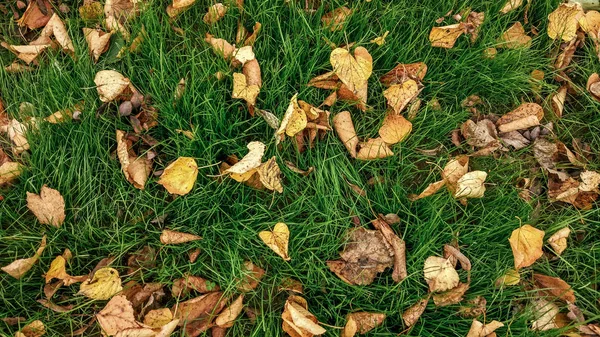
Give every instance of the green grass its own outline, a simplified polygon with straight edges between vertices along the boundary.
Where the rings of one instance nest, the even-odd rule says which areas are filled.
[[[428,292],[422,274],[423,262],[429,255],[440,255],[444,244],[456,239],[473,264],[472,283],[466,299],[480,295],[488,300],[487,320],[497,319],[506,325],[497,331],[499,336],[537,336],[529,330],[530,311],[517,311],[536,295],[525,286],[497,289],[493,281],[514,264],[507,238],[523,221],[551,233],[567,225],[573,230],[567,251],[555,261],[544,257],[521,275],[528,282],[533,271],[561,277],[575,289],[579,305],[591,322],[599,319],[600,208],[580,212],[571,206],[549,203],[545,194],[528,204],[518,197],[517,178],[528,177],[535,162],[530,148],[493,157],[471,159],[471,168],[489,171],[485,197],[462,206],[445,192],[413,203],[406,198],[439,178],[439,168],[452,156],[468,150],[452,145],[449,134],[470,116],[459,104],[468,95],[477,94],[485,101],[484,113],[502,114],[534,98],[528,81],[531,70],[545,70],[544,97],[559,86],[552,79],[552,53],[557,46],[545,34],[547,16],[559,1],[533,1],[527,30],[534,24],[540,32],[529,50],[501,50],[493,61],[482,57],[484,49],[495,46],[499,35],[523,16],[523,8],[500,16],[501,1],[402,0],[390,1],[353,1],[348,5],[356,11],[343,31],[332,32],[320,26],[320,15],[343,2],[326,0],[313,16],[302,12],[303,1],[246,1],[244,14],[233,7],[222,21],[209,28],[200,20],[210,2],[201,0],[171,24],[185,30],[185,38],[172,31],[164,9],[168,1],[152,1],[148,10],[131,25],[133,36],[144,26],[148,34],[139,54],[129,54],[115,63],[105,55],[94,65],[88,53],[75,4],[64,18],[76,49],[76,61],[59,52],[48,52],[35,72],[14,75],[0,70],[0,94],[11,116],[19,118],[19,103],[27,101],[36,105],[35,117],[44,117],[84,99],[85,107],[80,121],[45,126],[29,136],[32,149],[17,159],[28,167],[17,183],[0,191],[0,266],[33,254],[43,233],[48,235],[48,247],[39,262],[20,281],[0,273],[0,317],[25,316],[28,320],[42,319],[50,336],[66,335],[84,325],[106,303],[73,296],[79,286],[61,290],[57,302],[76,306],[70,313],[54,313],[35,302],[43,296],[43,276],[54,257],[68,247],[74,254],[68,269],[74,275],[88,273],[103,257],[116,256],[116,268],[125,276],[126,256],[148,244],[158,250],[157,267],[143,271],[143,282],[169,282],[185,273],[203,276],[219,284],[229,294],[235,294],[236,281],[242,276],[241,265],[249,258],[267,271],[259,287],[248,295],[246,302],[260,313],[254,324],[243,315],[229,331],[228,336],[283,336],[280,317],[287,294],[277,290],[282,278],[291,277],[301,280],[310,309],[322,323],[343,327],[347,313],[359,310],[386,312],[386,322],[368,336],[392,336],[405,330],[400,314]],[[376,79],[399,63],[424,61],[429,68],[420,97],[425,101],[438,98],[443,110],[435,111],[423,104],[408,140],[393,147],[395,157],[371,162],[353,161],[333,132],[302,154],[288,141],[276,148],[272,131],[262,119],[250,117],[242,101],[231,99],[232,69],[202,41],[206,32],[232,41],[240,17],[249,27],[257,20],[264,26],[254,47],[264,75],[258,106],[282,117],[290,98],[298,91],[299,98],[318,106],[329,92],[305,86],[309,79],[330,69],[328,39],[336,43],[355,42],[366,47],[374,58],[374,72],[369,83],[369,111],[363,113],[339,101],[331,110],[333,114],[350,108],[360,136],[375,136],[385,111],[383,88]],[[160,170],[179,156],[193,156],[202,168],[191,194],[173,199],[152,177],[142,192],[127,183],[113,154],[116,147],[115,130],[133,130],[125,118],[117,118],[115,105],[98,117],[94,116],[100,104],[93,80],[97,71],[113,68],[128,77],[145,94],[150,96],[159,112],[159,125],[149,133],[160,142],[154,169]],[[373,217],[373,213],[397,213],[403,221],[394,227],[407,243],[408,278],[396,285],[386,271],[370,286],[348,286],[329,271],[324,261],[338,258],[345,231],[352,227],[351,215],[357,214],[365,225]],[[211,176],[219,173],[215,164],[230,154],[245,155],[248,141],[263,140],[268,146],[266,158],[276,154],[284,177],[283,195],[253,190],[230,179],[219,183]],[[589,168],[599,170],[600,128],[599,105],[583,93],[569,98],[563,119],[554,122],[558,138],[569,145],[574,137],[590,144],[595,160]],[[452,50],[431,48],[427,36],[436,19],[452,9],[456,11],[469,7],[487,14],[478,40],[472,44],[463,36]],[[465,336],[472,321],[457,314],[458,305],[436,309],[432,302],[409,336]],[[39,224],[26,207],[25,192],[38,192],[43,183],[62,192],[67,206],[67,221],[58,229]],[[259,241],[257,232],[271,228],[278,221],[290,225],[290,262],[283,261]],[[572,78],[584,89],[588,75],[600,69],[600,64],[589,39],[574,60]],[[204,240],[180,246],[162,246],[158,238],[163,227],[196,233]],[[19,35],[10,14],[3,15],[0,30],[3,40],[19,44]],[[283,166],[286,159],[303,168],[314,166],[314,173],[304,178]],[[181,77],[187,77],[186,93],[175,105],[172,93]],[[203,251],[196,263],[188,263],[186,251],[196,246]],[[366,189],[367,198],[355,195],[343,178]],[[443,150],[438,157],[426,157],[416,149],[431,149],[441,145]],[[368,41],[390,30],[386,45],[378,47]],[[0,61],[3,68],[15,58],[7,50],[0,50]],[[0,335],[13,335],[19,328],[0,323]],[[384,183],[368,187],[366,181],[372,176],[383,176]],[[196,133],[192,141],[174,130],[191,129]],[[160,215],[169,215],[164,225],[149,222]],[[220,82],[212,75],[219,70],[227,76]],[[97,324],[85,335],[99,335]],[[545,177],[539,170],[533,173],[545,184]],[[339,330],[329,329],[327,336],[339,336]],[[546,336],[559,336],[558,330],[542,333]],[[3,137],[1,146],[7,150],[10,144]]]

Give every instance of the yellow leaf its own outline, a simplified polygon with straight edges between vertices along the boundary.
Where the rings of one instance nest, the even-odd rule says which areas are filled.
[[[392,85],[384,91],[384,97],[386,97],[388,105],[398,114],[407,106],[409,102],[416,98],[420,91],[418,84],[414,80],[410,79],[400,84],[396,84]]]
[[[299,106],[296,93],[291,99],[285,114],[277,131],[276,134],[279,135],[283,134],[285,132],[287,136],[294,137],[298,133],[302,131],[306,128],[307,124],[307,117],[305,111]]]
[[[161,309],[156,309],[148,311],[144,317],[144,324],[153,328],[159,328],[169,323],[173,320],[173,315],[170,309],[166,308],[159,308]]]
[[[162,231],[160,238],[160,242],[163,244],[178,244],[185,243],[202,239],[200,236],[194,234],[186,233],[166,229]]]
[[[381,46],[385,44],[385,40],[389,33],[389,31],[386,31],[383,35],[375,38],[370,41],[372,43],[374,43],[378,45],[379,46]]]
[[[459,23],[455,24],[441,27],[433,27],[430,33],[429,37],[432,47],[438,47],[442,48],[451,49],[454,45],[457,39],[465,32],[465,28],[463,23]]]
[[[569,227],[564,227],[553,234],[547,241],[553,249],[556,254],[560,256],[567,247],[567,239],[569,236],[571,231]]]
[[[274,156],[266,162],[259,166],[257,170],[261,182],[264,186],[270,190],[276,191],[283,194],[283,187],[281,183],[281,178],[280,176],[281,172]]]
[[[215,320],[215,324],[220,327],[228,328],[232,326],[235,320],[240,314],[242,312],[244,295],[242,294],[235,299],[231,304],[220,313]]]
[[[357,154],[356,158],[360,160],[371,160],[384,158],[395,155],[392,151],[388,146],[383,140],[382,138],[372,138],[360,144],[360,149]]]
[[[454,194],[458,187],[458,182],[462,176],[464,176],[468,171],[469,157],[465,156],[458,156],[447,163],[442,172],[442,177],[446,184],[448,190]]]
[[[466,337],[486,337],[490,335],[494,335],[494,331],[499,328],[504,326],[504,324],[498,321],[494,320],[487,324],[483,324],[475,319],[474,319],[472,323],[471,327]]]
[[[515,269],[518,270],[518,269],[532,265],[535,261],[543,255],[542,249],[543,245],[543,239],[545,232],[529,225],[525,225],[513,231],[509,240],[513,252]]]
[[[29,209],[36,217],[41,224],[48,224],[58,228],[61,226],[65,219],[65,203],[63,198],[59,191],[48,187],[45,185],[41,187],[40,195],[33,193],[27,192],[27,206]]]
[[[354,57],[347,49],[341,48],[337,48],[332,51],[330,55],[330,62],[336,75],[352,94],[358,97],[361,103],[366,104],[367,98],[367,92],[368,80],[372,72],[372,58],[368,51],[363,47],[357,47],[354,52]]]
[[[112,70],[102,70],[96,74],[94,81],[97,87],[96,88],[102,102],[109,102],[115,99],[125,91],[130,85],[130,80],[122,75],[116,71]]]
[[[498,287],[509,286],[513,286],[519,284],[520,280],[520,275],[518,271],[514,269],[508,269],[505,274],[496,280],[495,285]]]
[[[39,320],[35,320],[23,327],[15,336],[16,337],[39,337],[43,336],[46,332],[45,326],[43,322]]]
[[[517,22],[504,32],[500,38],[501,46],[508,49],[530,48],[532,38],[526,34],[521,22]]]
[[[163,185],[169,193],[179,195],[184,195],[190,192],[196,182],[198,171],[198,167],[194,158],[188,157],[179,157],[178,159],[167,166],[159,179],[158,184]]]
[[[412,123],[404,118],[403,116],[395,114],[387,114],[384,119],[382,126],[379,130],[379,134],[385,143],[390,144],[395,144],[404,140],[410,133],[412,129]]]
[[[431,256],[426,259],[424,266],[424,276],[431,292],[442,292],[456,287],[459,283],[459,276],[449,259],[433,256]]]
[[[505,14],[506,14],[511,11],[516,9],[522,5],[523,1],[524,0],[508,0],[500,11],[500,13]]]
[[[16,162],[7,162],[0,165],[0,186],[11,182],[18,178],[23,170],[24,166]]]
[[[13,53],[20,59],[24,61],[28,64],[32,63],[44,50],[51,46],[51,44],[25,45],[9,45],[2,41],[1,45],[5,48],[9,50]]]
[[[579,26],[579,21],[584,15],[583,9],[582,9],[580,4],[576,2],[572,2],[570,3],[563,3],[554,11],[548,15],[548,26],[547,30],[548,36],[552,39],[561,39],[566,42],[570,41],[576,37]]]
[[[116,294],[123,290],[119,273],[114,268],[105,267],[97,270],[91,280],[87,280],[81,284],[79,294],[95,300],[108,300]]]
[[[288,255],[289,231],[288,226],[284,223],[277,223],[272,231],[260,231],[259,236],[263,242],[277,254],[285,260],[289,262],[290,258]]]
[[[243,73],[233,73],[233,85],[232,98],[244,99],[248,104],[252,105],[256,105],[256,99],[260,91],[260,87],[257,85],[248,85],[246,77]]]
[[[37,261],[46,247],[46,236],[44,235],[41,241],[40,246],[37,250],[33,257],[22,259],[18,259],[7,265],[0,269],[17,279],[19,279],[26,273],[30,270]]]
[[[243,174],[257,168],[261,165],[262,158],[264,154],[265,150],[265,146],[262,142],[256,141],[248,143],[247,148],[249,149],[249,153],[245,155],[242,159],[232,166],[227,169],[222,172],[224,173],[239,174]]]
[[[330,31],[338,31],[343,29],[344,24],[348,17],[352,14],[352,10],[345,6],[337,8],[332,11],[327,13],[323,15],[321,19],[323,26],[329,27]]]
[[[586,14],[579,19],[579,23],[582,30],[593,37],[597,37],[600,30],[600,12],[593,10],[589,11],[588,10]]]
[[[286,302],[284,308],[282,315],[283,323],[283,330],[292,336],[301,337],[311,337],[315,335],[321,335],[327,331],[317,324],[318,322],[317,318],[307,310],[307,303],[304,298],[297,296],[290,296]]]
[[[438,192],[441,188],[445,186],[446,182],[445,180],[441,180],[430,184],[425,188],[425,190],[418,195],[412,194],[408,196],[411,201],[415,201],[432,195]]]
[[[454,195],[455,199],[466,198],[479,198],[483,197],[485,191],[485,187],[484,183],[488,173],[481,171],[473,171],[465,174],[458,180],[457,184],[457,188]]]

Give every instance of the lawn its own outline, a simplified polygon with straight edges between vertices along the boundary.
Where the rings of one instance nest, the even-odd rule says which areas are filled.
[[[569,204],[550,201],[545,190],[547,174],[538,167],[530,147],[470,159],[470,169],[488,172],[485,195],[463,205],[445,191],[414,202],[408,198],[439,179],[441,168],[454,156],[473,152],[464,141],[458,148],[449,135],[472,115],[460,102],[474,94],[483,100],[482,113],[502,115],[524,102],[535,102],[529,74],[536,69],[545,71],[541,94],[544,98],[558,90],[553,65],[558,43],[546,35],[547,17],[558,5],[558,1],[532,1],[525,29],[538,28],[530,48],[500,49],[494,59],[484,57],[485,49],[498,46],[498,37],[515,22],[523,20],[525,6],[501,15],[502,1],[423,0],[367,1],[323,1],[306,13],[304,1],[246,0],[243,13],[233,4],[223,18],[210,27],[201,20],[211,2],[201,0],[171,21],[165,11],[168,1],[155,0],[128,26],[134,38],[143,29],[147,33],[138,52],[115,57],[121,37],[113,37],[111,49],[94,64],[81,29],[87,26],[77,13],[82,1],[65,1],[71,11],[60,14],[75,45],[75,57],[53,50],[43,53],[35,70],[16,74],[0,70],[0,96],[10,118],[44,117],[84,100],[79,119],[57,124],[40,123],[38,131],[26,134],[31,149],[18,156],[11,154],[11,141],[3,136],[0,146],[25,168],[18,180],[0,189],[0,267],[34,254],[43,235],[47,235],[47,248],[32,269],[19,280],[0,272],[0,318],[25,317],[19,325],[0,324],[0,336],[12,336],[27,323],[37,319],[45,323],[48,336],[68,335],[86,325],[107,303],[76,295],[79,284],[61,288],[52,301],[73,307],[62,314],[46,308],[36,301],[44,297],[44,276],[53,260],[67,248],[73,253],[66,270],[72,275],[88,274],[101,259],[111,256],[123,282],[162,282],[169,290],[174,280],[188,274],[201,276],[219,285],[226,296],[236,297],[247,259],[266,270],[257,288],[247,293],[243,303],[257,313],[255,321],[242,313],[226,336],[283,336],[281,315],[289,292],[280,290],[281,281],[288,277],[301,281],[308,307],[327,330],[326,336],[338,336],[348,313],[359,311],[382,312],[388,318],[367,336],[466,336],[473,319],[459,315],[460,306],[479,295],[487,299],[487,312],[480,322],[501,321],[505,326],[495,331],[500,336],[558,336],[571,327],[532,332],[530,300],[539,297],[532,280],[533,272],[561,278],[571,286],[588,323],[600,321],[600,209],[595,202],[590,210],[579,210]],[[276,146],[273,129],[259,116],[251,117],[244,101],[231,98],[233,72],[237,72],[203,40],[206,33],[234,42],[239,19],[249,28],[256,22],[263,24],[253,49],[262,71],[263,84],[255,106],[282,118],[292,95],[318,107],[330,92],[307,86],[310,79],[331,69],[329,40],[337,45],[349,43],[365,47],[373,57],[373,74],[369,81],[369,109],[363,113],[349,102],[338,101],[329,109],[333,115],[349,109],[360,137],[375,137],[386,111],[385,88],[377,79],[400,63],[425,62],[428,68],[419,97],[424,103],[413,121],[412,133],[402,142],[392,146],[394,156],[366,162],[352,158],[333,130],[302,153],[289,138]],[[94,81],[97,71],[114,69],[130,79],[158,112],[158,125],[146,132],[156,140],[153,171],[159,171],[179,157],[194,157],[200,170],[192,191],[184,196],[171,196],[152,174],[142,191],[126,181],[116,155],[115,130],[134,131],[127,118],[118,116],[118,104],[108,104],[103,112]],[[407,244],[407,278],[396,284],[389,269],[379,275],[371,285],[350,286],[330,271],[325,261],[338,259],[354,216],[366,227],[377,214],[397,213],[401,221],[391,227]],[[586,81],[600,66],[593,44],[589,39],[576,52],[569,75],[580,92],[570,95],[560,120],[547,110],[544,122],[553,121],[555,137],[571,148],[573,139],[589,144],[591,157],[586,169],[600,171],[600,106],[585,90]],[[462,303],[438,308],[431,301],[420,320],[409,330],[400,315],[429,292],[423,274],[424,261],[431,255],[441,256],[444,245],[455,241],[472,263],[471,284]],[[508,239],[513,231],[526,223],[551,234],[568,225],[571,231],[567,249],[557,258],[546,244],[545,253],[533,266],[521,269],[521,284],[511,287],[495,287],[494,281],[515,265]],[[264,160],[276,155],[283,180],[284,193],[253,189],[230,179],[218,179],[218,164],[233,154],[243,158],[251,141],[262,141],[267,147]],[[463,35],[452,49],[433,48],[427,37],[436,20],[452,10],[454,14],[468,7],[485,14],[479,37],[473,44]],[[60,228],[41,224],[27,207],[26,192],[38,193],[44,184],[61,192],[66,204],[66,219]],[[261,241],[257,232],[272,229],[277,222],[285,222],[290,229],[289,261],[284,261]],[[321,15],[344,4],[354,11],[341,30],[332,32],[321,24]],[[156,264],[129,275],[127,257],[146,246],[156,249]],[[0,21],[0,39],[13,44],[26,44],[8,6]],[[200,235],[203,239],[180,245],[163,245],[158,238],[164,228]],[[528,201],[519,198],[518,180],[523,177],[539,179],[545,191]],[[0,54],[2,68],[11,64],[16,57],[3,47]],[[315,168],[306,177],[286,168],[285,160],[302,169]],[[179,79],[186,78],[186,89],[180,100],[173,97]],[[95,322],[83,336],[100,336],[100,327]],[[388,30],[389,34],[383,46],[369,42]],[[201,252],[194,264],[188,260],[188,251],[198,247]],[[24,116],[19,107],[25,101],[36,107]],[[167,297],[164,307],[172,307],[178,299]],[[191,130],[192,140],[176,130]],[[361,196],[348,183],[364,189]]]

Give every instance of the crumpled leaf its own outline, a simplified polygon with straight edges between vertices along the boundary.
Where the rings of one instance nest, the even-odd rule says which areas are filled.
[[[220,287],[214,283],[201,277],[197,276],[190,275],[186,275],[183,277],[175,280],[171,289],[172,296],[176,297],[185,296],[192,290],[201,293],[206,293],[214,291],[219,291]]]
[[[570,227],[564,227],[553,234],[547,241],[547,242],[553,249],[556,255],[560,256],[564,251],[567,247],[567,240],[571,232]]]
[[[317,324],[318,320],[313,314],[308,311],[307,303],[305,299],[299,296],[292,295],[286,301],[282,315],[283,322],[282,325],[283,330],[293,337],[310,337],[323,334],[327,331]]]
[[[524,103],[512,111],[507,113],[498,119],[496,123],[500,132],[507,132],[525,129],[530,127],[539,125],[541,120],[544,118],[544,112],[542,107],[536,103]]]
[[[54,279],[58,279],[62,281],[64,285],[68,286],[74,283],[81,282],[85,281],[88,277],[87,275],[77,276],[73,277],[66,272],[66,261],[65,257],[59,255],[52,261],[50,266],[46,274],[44,275],[46,284]]]
[[[501,133],[498,135],[499,137],[505,145],[511,146],[515,148],[515,150],[519,150],[524,148],[528,146],[531,142],[520,133],[521,132],[515,131],[510,131],[512,132]]]
[[[429,36],[429,40],[433,48],[434,47],[438,47],[442,48],[451,49],[454,45],[456,41],[465,31],[465,26],[463,22],[459,23],[441,27],[434,27],[432,28]]]
[[[569,203],[580,209],[591,209],[593,202],[598,198],[599,194],[598,186],[600,185],[600,173],[593,171],[585,171],[580,174],[580,181],[576,180],[565,173],[548,168],[548,197],[551,202],[559,201]]]
[[[459,282],[458,286],[447,291],[442,293],[432,295],[434,302],[437,307],[441,307],[456,304],[463,300],[464,295],[469,288],[469,283],[461,283]]]
[[[166,308],[162,308],[158,309],[154,309],[147,312],[144,317],[144,324],[152,328],[159,328],[169,323],[173,320],[173,315],[170,309]]]
[[[215,291],[203,295],[190,300],[178,303],[173,308],[175,318],[180,320],[179,322],[179,326],[192,323],[197,320],[200,321],[212,320],[224,307],[226,303],[226,299],[223,296],[223,292]]]
[[[340,139],[349,152],[352,158],[356,158],[357,151],[356,149],[358,145],[359,141],[352,121],[351,115],[349,111],[342,111],[333,117],[334,128]]]
[[[234,165],[223,171],[223,175],[227,173],[240,175],[248,173],[257,168],[261,165],[261,161],[266,147],[262,142],[256,141],[248,143],[247,147],[250,151],[243,158]]]
[[[198,173],[198,167],[194,158],[188,157],[179,157],[179,158],[167,166],[161,175],[158,184],[163,185],[169,193],[179,195],[185,195],[189,193],[193,187],[196,181]]]
[[[15,334],[15,337],[40,337],[46,334],[46,330],[45,326],[43,322],[39,320],[35,320],[24,326],[20,331]],[[36,1],[31,1],[34,2]]]
[[[111,336],[118,335],[118,333],[131,329],[135,329],[144,327],[144,325],[136,321],[133,308],[131,302],[127,300],[125,296],[121,295],[117,295],[112,298],[101,311],[96,314],[96,318],[102,330],[106,335]]]
[[[347,49],[341,48],[337,48],[332,51],[330,55],[330,61],[334,72],[342,83],[344,84],[348,91],[358,98],[360,104],[366,104],[367,100],[367,93],[368,79],[371,75],[372,71],[372,65],[373,61],[371,56],[365,47],[357,47],[354,51],[354,57]]]
[[[348,233],[346,239],[347,243],[343,250],[340,254],[342,259],[334,261],[327,261],[328,268],[345,282],[351,285],[367,285],[373,282],[378,273],[382,272],[389,267],[393,267],[394,257],[393,249],[379,230],[370,230],[360,227]]]
[[[221,3],[216,3],[209,7],[207,13],[204,15],[203,20],[206,24],[211,25],[212,25],[217,22],[224,17],[227,11],[227,7]]]
[[[95,62],[97,62],[102,54],[105,53],[108,49],[112,32],[106,33],[99,29],[92,29],[84,27],[83,29],[83,33],[87,42],[90,54]]]
[[[389,31],[387,31],[381,36],[379,36],[371,40],[370,41],[370,42],[378,45],[379,46],[381,46],[385,44],[385,40],[389,33]]]
[[[357,159],[362,160],[370,160],[386,158],[387,157],[395,155],[384,140],[380,137],[377,138],[371,138],[366,141],[359,144],[359,150],[356,156]]]
[[[378,132],[381,138],[385,143],[390,144],[394,144],[398,143],[402,141],[409,135],[412,130],[412,123],[399,114],[387,114],[384,119],[383,123]]]
[[[123,290],[118,271],[109,267],[105,267],[97,270],[94,274],[92,278],[85,281],[80,285],[80,291],[76,294],[82,295],[95,300],[108,300],[116,294]]]
[[[534,273],[533,278],[535,282],[536,287],[541,291],[547,295],[555,297],[568,303],[573,303],[576,301],[575,294],[571,286],[563,280],[557,277],[552,277],[540,274]]]
[[[402,84],[408,80],[412,80],[417,83],[421,83],[425,76],[427,72],[427,65],[421,61],[416,63],[406,64],[401,63],[397,65],[391,70],[380,78],[380,82],[385,86],[388,87],[395,84]]]
[[[17,20],[17,24],[21,27],[25,26],[32,30],[40,28],[45,26],[53,15],[53,7],[51,3],[47,0],[41,1],[30,1],[25,11],[19,20]],[[43,4],[44,8],[40,9],[39,4]]]
[[[286,261],[291,260],[288,254],[289,232],[288,226],[284,223],[279,222],[275,225],[273,231],[261,231],[259,234],[260,239],[270,248],[278,255],[282,257]]]
[[[237,287],[240,291],[244,292],[248,292],[255,289],[258,285],[261,279],[265,275],[265,270],[256,265],[250,261],[245,261],[243,267],[245,275],[245,279],[241,280]]]
[[[580,4],[576,2],[570,3],[563,3],[554,11],[548,15],[548,26],[547,30],[548,36],[552,39],[561,39],[566,42],[573,40],[576,37],[579,26],[579,20],[584,14]]]
[[[561,118],[564,110],[564,106],[568,89],[566,85],[564,85],[560,87],[558,91],[553,94],[552,93],[551,99],[552,109],[557,118]]]
[[[41,45],[47,44],[51,41],[50,38],[54,37],[56,41],[62,48],[62,50],[73,57],[75,52],[73,44],[64,24],[58,15],[54,13],[41,32],[39,37],[34,41],[30,43],[34,45],[40,44]]]
[[[600,75],[597,74],[599,73],[594,73],[589,76],[586,86],[587,91],[590,93],[593,99],[600,102]]]
[[[532,301],[532,311],[535,319],[532,323],[532,330],[539,331],[544,331],[557,328],[559,327],[556,323],[556,316],[559,314],[560,310],[556,304],[549,302],[542,298],[539,298]]]
[[[341,337],[353,337],[357,334],[361,335],[367,333],[382,324],[386,317],[385,313],[363,312],[355,312],[347,315],[346,317],[347,321],[345,326],[341,333]]]
[[[276,161],[276,157],[274,156],[269,159],[269,160],[262,164],[257,168],[257,172],[261,183],[265,187],[270,190],[280,192],[278,193],[283,193],[283,187],[281,181],[281,171]]]
[[[352,10],[344,6],[341,7],[337,8],[332,11],[327,13],[322,16],[321,21],[324,27],[328,27],[330,31],[338,31],[344,29],[344,24],[348,18],[352,14]]]
[[[429,184],[425,190],[418,195],[409,195],[410,200],[415,201],[434,194],[439,191],[445,185],[455,198],[468,198],[476,196],[486,190],[483,185],[479,186],[480,182],[482,184],[485,178],[482,174],[486,172],[476,171],[476,173],[467,177],[461,181],[461,186],[459,186],[460,179],[468,173],[469,156],[458,156],[449,161],[444,168],[441,174],[443,180]]]
[[[429,301],[429,296],[420,300],[412,306],[402,313],[402,319],[405,325],[409,327],[413,326],[419,319],[424,312],[426,308]]]
[[[299,105],[297,98],[297,92],[291,99],[285,114],[282,120],[279,128],[276,133],[278,135],[283,135],[283,133],[293,138],[297,133],[302,132],[306,128],[308,120],[307,116],[303,109]]]
[[[2,47],[6,48],[13,53],[20,59],[24,61],[25,63],[30,64],[33,62],[37,65],[37,58],[43,51],[51,46],[51,44],[25,45],[10,45],[4,42],[1,42]]]
[[[41,224],[51,225],[57,228],[61,226],[65,219],[65,202],[60,192],[56,190],[43,185],[39,195],[33,193],[27,192],[27,207],[36,217]]]
[[[35,122],[29,123],[27,125],[18,121],[15,119],[11,119],[8,124],[5,131],[8,135],[8,138],[13,142],[12,149],[13,154],[17,155],[21,153],[30,149],[30,145],[26,136],[27,132],[32,128],[37,128]]]
[[[518,228],[513,231],[509,240],[513,252],[515,269],[518,270],[521,268],[530,266],[539,258],[543,255],[542,249],[543,245],[543,239],[545,232],[529,225],[525,225],[519,228]]]
[[[478,148],[483,148],[497,144],[497,134],[496,127],[493,122],[488,119],[482,119],[476,123],[469,119],[461,125],[461,132],[463,136],[466,140],[468,145],[474,146]]]
[[[164,229],[161,234],[160,238],[161,244],[178,244],[185,243],[202,239],[200,236],[193,234]]]
[[[242,73],[233,73],[233,85],[232,98],[238,99],[242,99],[252,106],[256,104],[256,100],[260,91],[260,87],[255,84],[252,85],[247,82],[246,76]]]
[[[459,283],[459,276],[449,259],[447,259],[435,256],[431,256],[426,259],[424,266],[424,277],[429,286],[429,290],[432,292],[442,292],[456,287]]]
[[[468,169],[469,157],[465,156],[458,156],[449,161],[444,168],[441,174],[442,178],[445,182],[448,189],[454,195],[458,189],[458,183],[461,177],[468,173]]]
[[[379,214],[377,218],[371,221],[373,226],[382,233],[388,244],[392,247],[394,258],[394,268],[392,273],[392,277],[395,282],[400,282],[408,276],[406,265],[406,244],[399,236],[398,237],[389,225],[396,222],[395,216],[398,222],[400,221],[396,214],[392,214],[385,216]],[[393,217],[391,219],[387,216]]]
[[[138,157],[133,150],[130,149],[132,145],[131,141],[126,138],[126,134],[120,130],[116,130],[117,150],[117,156],[121,165],[121,170],[128,181],[136,188],[143,190],[150,173],[152,166],[152,160],[145,156]]]
[[[498,321],[494,320],[489,323],[484,325],[484,324],[474,319],[472,323],[471,327],[466,337],[480,337],[493,336],[495,335],[494,331],[499,328],[504,326],[504,324]]]
[[[216,53],[222,56],[227,60],[229,60],[235,51],[235,47],[225,40],[220,38],[216,38],[207,32],[204,40],[210,44],[215,52]]]
[[[500,11],[500,13],[505,14],[514,10],[518,8],[522,5],[523,1],[524,0],[507,0],[507,1]]]
[[[235,65],[245,65],[246,63],[251,61],[256,60],[255,55],[253,51],[253,47],[251,46],[243,46],[245,47],[237,48],[235,49],[233,54],[234,62]]]
[[[530,48],[532,40],[532,38],[526,34],[524,28],[520,22],[516,22],[501,35],[500,39],[501,47],[509,49]]]
[[[495,286],[500,287],[509,286],[513,286],[519,284],[520,280],[520,275],[518,271],[514,269],[510,269],[506,271],[506,272],[503,276],[499,277],[495,282]]]
[[[487,173],[482,171],[473,171],[465,174],[458,180],[457,184],[457,188],[454,195],[455,199],[468,198],[479,198],[483,197],[485,191],[485,187],[484,182],[487,177]]]
[[[400,114],[408,104],[417,97],[421,90],[418,84],[413,79],[409,79],[400,84],[394,84],[384,91],[384,96],[386,97],[388,105],[393,109],[396,114]]]
[[[96,84],[98,93],[102,102],[109,102],[114,100],[120,96],[131,84],[129,79],[125,77],[118,72],[113,70],[102,70],[97,73],[94,80],[95,84]]]
[[[220,327],[224,327],[227,328],[233,326],[234,322],[241,312],[242,312],[244,295],[242,294],[235,299],[228,307],[223,310],[215,320],[215,324]]]
[[[17,279],[19,279],[27,273],[33,266],[37,261],[43,252],[46,247],[46,242],[47,238],[45,234],[41,240],[40,246],[32,257],[28,258],[20,259],[16,260],[0,269]]]

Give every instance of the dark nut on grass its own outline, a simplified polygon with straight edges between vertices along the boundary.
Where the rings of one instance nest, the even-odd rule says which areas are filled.
[[[125,101],[119,105],[119,112],[120,116],[127,116],[131,115],[133,109],[133,105],[131,101]]]
[[[137,110],[142,104],[144,97],[139,93],[137,92],[132,95],[131,100],[132,107]]]

